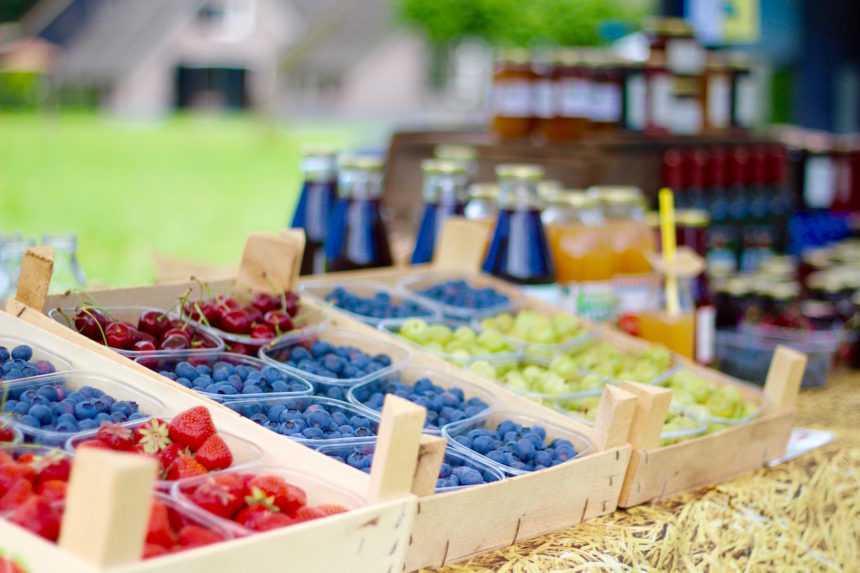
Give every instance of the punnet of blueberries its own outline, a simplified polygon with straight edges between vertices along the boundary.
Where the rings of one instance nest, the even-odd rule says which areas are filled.
[[[490,287],[474,287],[464,280],[449,280],[434,285],[424,290],[419,291],[420,294],[437,302],[453,307],[481,310],[509,304],[510,300],[508,296]]]
[[[494,429],[483,427],[473,427],[468,423],[462,429],[452,429],[450,436],[455,442],[472,451],[482,455],[500,465],[507,471],[511,468],[516,473],[524,471],[534,471],[558,465],[576,457],[577,452],[571,441],[563,438],[556,438],[547,443],[546,429],[539,425],[525,426],[506,418],[498,423]]]
[[[156,366],[160,374],[186,387],[202,393],[224,396],[239,396],[276,393],[305,394],[310,393],[312,389],[311,384],[288,374],[277,368],[260,363],[258,368],[248,360],[248,364],[233,364],[224,360],[216,360],[209,364],[205,363],[194,365],[185,360],[172,363],[168,361]]]
[[[339,404],[330,400],[286,399],[262,399],[253,401],[225,402],[228,407],[266,428],[291,438],[300,440],[323,440],[350,439],[375,436],[378,423],[345,404]]]
[[[456,387],[446,388],[436,384],[428,377],[420,377],[412,384],[394,380],[380,380],[366,383],[351,389],[352,396],[360,403],[374,410],[381,411],[386,394],[392,394],[411,401],[427,409],[425,429],[438,431],[444,425],[474,417],[489,408],[489,404],[479,396],[466,397],[462,388]]]
[[[119,423],[139,419],[145,419],[149,416],[140,412],[138,404],[132,401],[117,400],[100,389],[85,385],[74,391],[62,383],[35,383],[31,385],[26,383],[19,387],[10,386],[7,399],[3,405],[3,412],[11,417],[20,425],[32,429],[69,434],[96,429],[104,422]]]
[[[425,316],[430,316],[431,312],[424,307],[408,299],[396,303],[389,293],[380,291],[371,296],[362,297],[342,287],[337,287],[325,296],[325,300],[337,307],[355,314],[375,319],[398,318]]]
[[[52,373],[56,370],[54,365],[49,360],[39,360],[33,361],[33,349],[28,345],[19,345],[14,347],[11,351],[6,346],[0,346],[0,380],[8,381],[32,377]]]

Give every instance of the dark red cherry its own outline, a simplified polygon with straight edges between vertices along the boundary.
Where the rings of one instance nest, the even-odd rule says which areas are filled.
[[[251,304],[253,306],[261,311],[262,314],[272,310],[276,310],[281,308],[281,299],[273,296],[267,293],[259,293],[254,296]]]
[[[268,325],[264,324],[256,324],[252,329],[250,334],[251,338],[262,340],[267,340],[271,339],[275,337],[275,333]]]
[[[235,334],[248,334],[251,329],[251,321],[247,313],[242,310],[232,310],[224,315],[221,321],[221,328],[226,331]]]
[[[266,312],[264,316],[264,324],[266,325],[274,332],[278,335],[283,334],[293,329],[294,327],[291,316],[287,313],[280,310]]]
[[[159,339],[171,326],[169,318],[165,312],[154,310],[143,312],[138,321],[138,330],[152,335]]]
[[[91,307],[78,310],[74,317],[74,326],[77,331],[91,339],[103,342],[103,332],[107,322],[103,313],[97,309]]]

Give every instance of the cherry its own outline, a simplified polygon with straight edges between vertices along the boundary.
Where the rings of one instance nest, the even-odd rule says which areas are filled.
[[[261,322],[263,319],[264,314],[261,310],[254,306],[249,305],[243,308],[243,309],[248,315],[252,323]]]
[[[251,329],[251,320],[247,313],[243,310],[231,310],[222,317],[221,326],[225,331],[236,334],[248,334]]]
[[[277,297],[275,297],[266,293],[259,293],[254,296],[251,304],[263,313],[274,310],[277,310],[281,308],[281,300]]]
[[[266,340],[270,339],[275,337],[275,333],[268,325],[264,324],[256,324],[251,330],[250,336],[255,339]]]
[[[141,332],[145,332],[159,338],[170,328],[170,318],[163,312],[155,310],[150,310],[141,314],[138,321],[138,328]]]
[[[133,344],[132,349],[135,351],[155,351],[156,347],[153,341],[149,340],[141,339]]]
[[[294,326],[291,316],[286,312],[279,310],[267,312],[264,316],[264,324],[268,326],[274,333],[281,334],[293,330]]]
[[[80,309],[75,315],[74,320],[74,327],[80,333],[91,339],[99,341],[103,341],[103,330],[106,324],[106,318],[102,312],[94,308]]]
[[[180,350],[187,349],[191,346],[189,340],[182,335],[178,334],[170,334],[163,339],[159,345],[159,348],[163,350]]]
[[[123,349],[130,349],[139,338],[139,333],[131,326],[122,322],[114,322],[107,325],[105,329],[105,337],[107,345],[112,348]]]
[[[189,342],[192,340],[193,332],[190,327],[186,326],[184,327],[173,327],[165,332],[162,338],[165,339],[170,336],[176,335],[184,337]]]
[[[251,353],[248,346],[241,343],[236,343],[227,345],[227,350],[232,353],[246,355],[250,355]]]
[[[157,342],[157,338],[151,334],[147,332],[139,332],[141,341],[148,341],[153,343],[153,344]]]
[[[14,437],[14,433],[11,426],[12,425],[0,423],[0,442],[11,442]]]
[[[290,316],[295,317],[299,310],[299,296],[292,292],[288,291],[284,293],[284,304],[283,308]]]
[[[234,299],[228,296],[224,295],[218,295],[213,301],[219,306],[225,306],[231,310],[236,310],[240,308],[239,303]]]

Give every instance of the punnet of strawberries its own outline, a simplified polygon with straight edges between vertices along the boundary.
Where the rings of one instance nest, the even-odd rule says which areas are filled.
[[[102,425],[93,437],[77,443],[76,448],[88,447],[135,453],[152,456],[160,462],[159,477],[163,480],[175,480],[203,475],[209,472],[229,468],[233,462],[233,454],[224,440],[218,433],[207,407],[197,406],[180,413],[169,421],[158,418],[152,418],[135,427],[108,423]]]
[[[288,482],[284,477],[271,473],[258,473],[223,472],[184,484],[180,482],[178,489],[183,497],[198,507],[222,519],[229,520],[247,530],[254,532],[266,531],[349,511],[346,507],[337,504],[307,505],[307,493],[301,488]]]
[[[221,528],[206,524],[201,520],[190,516],[188,511],[181,509],[178,503],[164,494],[156,494],[153,499],[142,558],[146,559],[212,544],[231,538],[230,534]]]

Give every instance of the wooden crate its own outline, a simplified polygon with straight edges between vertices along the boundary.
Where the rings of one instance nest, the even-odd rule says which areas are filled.
[[[537,416],[545,420],[587,435],[596,447],[592,453],[553,468],[493,483],[440,494],[433,493],[442,453],[437,440],[426,438],[418,459],[419,474],[413,481],[413,492],[419,495],[416,516],[405,559],[405,571],[438,566],[577,524],[588,518],[612,512],[616,509],[631,451],[626,442],[635,407],[635,396],[612,386],[605,391],[597,424],[591,428],[530,401],[495,383],[452,365],[434,356],[408,347],[413,354],[412,364],[433,368],[492,391],[497,397],[499,407]],[[84,346],[116,362],[128,364],[128,360],[103,346],[87,339],[35,310],[77,304],[77,295],[68,294],[47,298],[36,296],[27,303],[13,300],[8,308],[26,320]],[[197,288],[196,283],[178,283],[170,285],[91,292],[87,296],[105,306],[114,305],[141,304],[164,308],[169,306],[188,288]],[[360,332],[367,337],[405,346],[403,342],[338,313],[332,313],[332,324]],[[217,292],[232,289],[232,280],[208,285]],[[146,370],[147,375],[170,387],[177,384]],[[288,438],[268,432],[279,443],[290,443]],[[354,476],[357,485],[366,481],[366,476]]]

